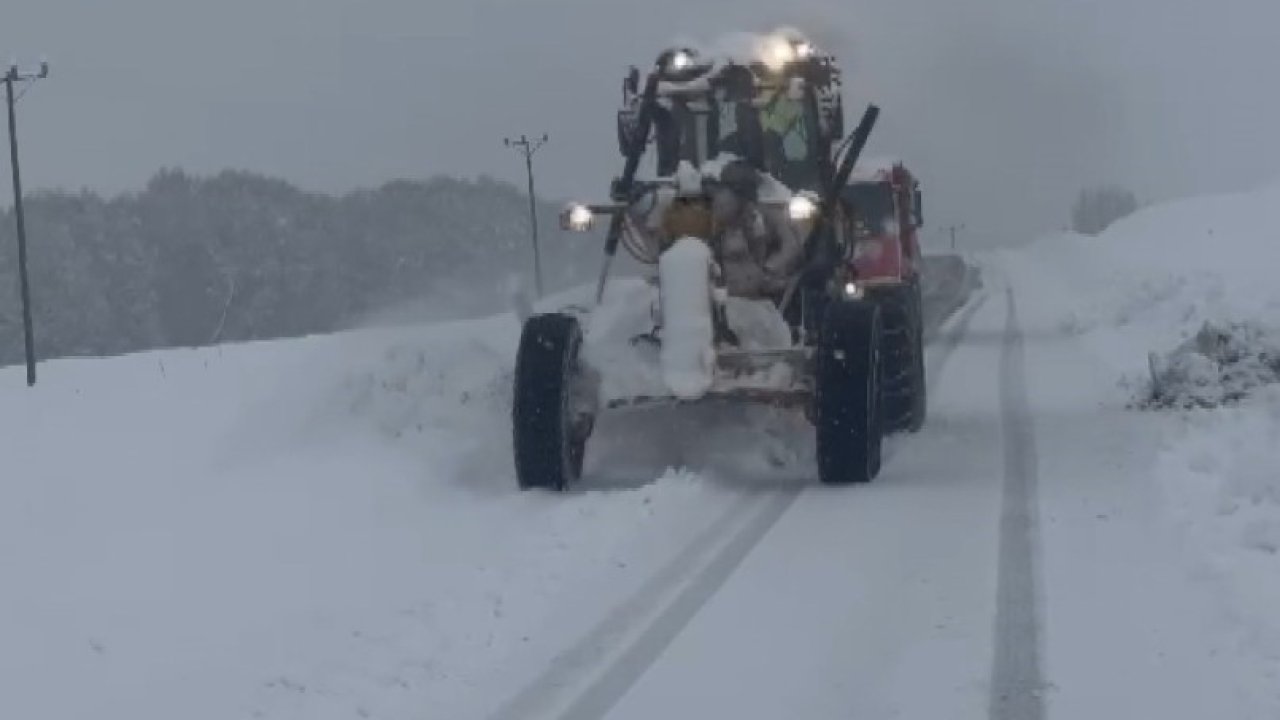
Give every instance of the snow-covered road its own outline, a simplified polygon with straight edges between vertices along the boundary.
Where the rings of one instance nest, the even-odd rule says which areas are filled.
[[[933,357],[935,404],[929,429],[912,438],[894,439],[883,475],[873,486],[853,489],[822,488],[802,479],[741,491],[760,496],[743,510],[739,530],[722,535],[719,551],[690,571],[683,592],[673,592],[665,604],[648,607],[637,631],[620,637],[611,661],[580,669],[569,688],[541,680],[563,698],[548,717],[744,717],[985,717],[991,662],[1002,488],[998,373],[1001,347],[966,344],[963,324],[956,325]],[[971,319],[973,331],[1003,318],[982,311]],[[519,707],[507,717],[538,717]],[[947,391],[949,377],[967,378]]]
[[[623,413],[600,424],[582,485],[566,495],[515,491],[509,452],[510,364],[518,329],[511,318],[224,348],[49,364],[36,391],[27,392],[13,368],[0,373],[0,433],[7,462],[0,508],[0,718],[232,718],[851,718],[1274,718],[1279,707],[1273,666],[1245,646],[1248,625],[1226,611],[1214,582],[1194,572],[1154,474],[1173,419],[1124,410],[1113,358],[1064,329],[1061,309],[1075,300],[1058,264],[999,255],[982,260],[983,287],[957,308],[955,293],[934,293],[939,325],[929,346],[930,421],[920,434],[891,438],[882,476],[869,487],[824,488],[812,482],[811,432],[801,418],[778,411],[713,407]]]
[[[1052,326],[1022,323],[1016,287],[996,267],[987,270],[994,279],[942,333],[931,349],[934,407],[928,428],[917,436],[895,439],[884,474],[874,486],[849,490],[786,482],[744,489],[725,519],[679,557],[680,567],[612,613],[507,702],[494,717],[629,718],[675,717],[804,718],[1146,718],[1265,717],[1246,695],[1251,680],[1204,588],[1187,572],[1169,528],[1158,515],[1158,496],[1135,467],[1158,449],[1146,420],[1108,406],[1090,389],[1107,388],[1111,369]]]

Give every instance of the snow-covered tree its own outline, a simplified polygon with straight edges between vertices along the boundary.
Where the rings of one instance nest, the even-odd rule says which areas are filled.
[[[92,193],[40,192],[27,196],[29,255],[38,356],[45,358],[73,355],[106,355],[169,346],[192,346],[340,330],[389,308],[410,308],[407,317],[426,319],[497,311],[506,307],[505,283],[512,272],[528,276],[532,267],[527,198],[514,186],[488,178],[469,181],[446,178],[396,181],[337,197],[305,192],[283,181],[235,170],[204,178],[169,168],[155,175],[142,191],[106,200]],[[595,269],[600,250],[599,237],[563,234],[556,225],[557,205],[540,203],[539,215],[546,286],[553,290],[584,281]],[[21,313],[17,289],[16,244],[12,210],[0,210],[0,364],[18,363],[22,357]]]

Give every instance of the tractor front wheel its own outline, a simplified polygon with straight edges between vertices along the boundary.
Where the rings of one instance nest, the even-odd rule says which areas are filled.
[[[592,428],[595,409],[583,400],[590,395],[582,389],[586,380],[580,357],[582,334],[578,321],[571,316],[560,314],[543,314],[529,318],[523,328],[516,362],[512,418],[516,476],[520,489],[541,488],[562,491],[580,477],[588,438]]]
[[[883,429],[881,420],[880,383],[881,316],[879,307],[871,301],[833,301],[826,308],[815,363],[816,386],[814,417],[816,429],[818,476],[822,483],[831,485],[870,482],[880,471]]]

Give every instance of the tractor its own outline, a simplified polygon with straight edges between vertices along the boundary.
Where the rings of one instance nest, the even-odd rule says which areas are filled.
[[[858,164],[880,110],[870,104],[853,132],[845,136],[840,71],[834,59],[796,31],[780,31],[703,50],[680,46],[663,51],[645,77],[634,66],[623,80],[623,102],[617,116],[617,142],[625,164],[610,186],[608,202],[568,204],[559,218],[564,229],[585,232],[605,224],[603,265],[595,289],[595,309],[538,313],[525,318],[517,352],[512,415],[516,475],[519,487],[564,490],[580,479],[587,443],[601,412],[637,406],[715,402],[765,403],[802,409],[815,428],[818,481],[833,485],[869,483],[880,471],[882,439],[887,432],[919,430],[926,414],[918,229],[922,223],[920,185],[901,162]],[[638,352],[650,352],[654,382],[622,395],[601,393],[601,377],[617,370],[584,352],[584,328],[602,305],[612,262],[620,245],[647,269],[652,288],[651,329],[630,339]],[[647,160],[653,177],[640,178],[640,167]]]

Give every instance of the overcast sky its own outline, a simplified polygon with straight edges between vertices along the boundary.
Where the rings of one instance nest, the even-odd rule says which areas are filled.
[[[904,156],[926,181],[927,219],[933,227],[964,221],[973,240],[1013,240],[1064,224],[1073,194],[1084,183],[1117,180],[1150,199],[1246,187],[1280,175],[1280,95],[1272,84],[1280,68],[1280,2],[1271,0],[721,0],[114,0],[7,0],[0,12],[0,52],[32,61],[47,52],[54,75],[20,102],[24,178],[29,187],[86,187],[109,192],[138,189],[161,165],[208,172],[235,166],[280,176],[310,189],[341,191],[398,177],[489,174],[523,182],[523,167],[500,142],[505,134],[547,130],[553,138],[538,159],[540,191],[556,197],[602,194],[618,167],[613,122],[622,74],[629,63],[649,63],[666,43],[682,35],[710,37],[722,30],[758,30],[783,22],[807,29],[843,60],[851,116],[872,100],[884,109],[872,150]]]

